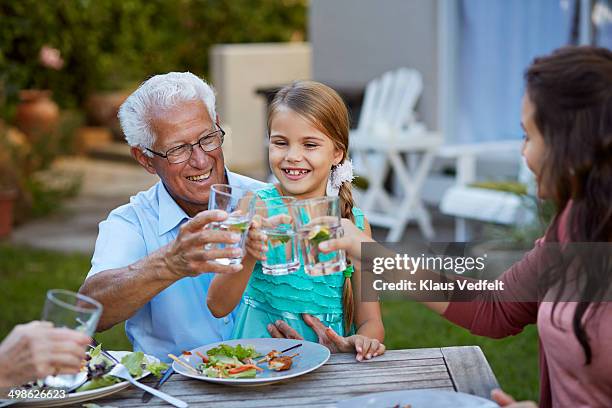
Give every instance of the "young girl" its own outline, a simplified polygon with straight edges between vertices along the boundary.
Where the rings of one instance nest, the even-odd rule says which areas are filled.
[[[269,337],[268,326],[280,320],[285,321],[306,340],[327,342],[340,351],[356,351],[358,360],[370,358],[384,353],[384,331],[378,302],[360,302],[360,284],[359,273],[352,273],[352,266],[342,273],[313,277],[306,274],[302,265],[296,273],[279,276],[264,275],[258,259],[262,259],[267,248],[260,240],[262,234],[251,230],[248,246],[249,250],[243,261],[243,270],[235,274],[216,276],[208,291],[208,306],[216,317],[228,315],[242,301],[235,324],[234,338]],[[270,107],[268,117],[270,167],[280,184],[256,192],[260,199],[266,199],[283,196],[293,196],[299,200],[334,195],[339,195],[342,217],[350,219],[370,237],[371,230],[362,212],[354,206],[351,191],[352,170],[347,159],[349,126],[348,112],[341,98],[334,90],[318,82],[300,81],[279,90]],[[321,338],[302,318],[302,314],[313,315],[329,328],[325,332],[326,338]]]

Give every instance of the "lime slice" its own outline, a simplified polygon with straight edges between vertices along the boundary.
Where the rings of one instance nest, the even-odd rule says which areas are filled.
[[[313,244],[317,245],[322,242],[330,239],[330,232],[328,227],[326,226],[317,226],[309,233],[308,238]]]
[[[234,231],[236,232],[243,233],[247,230],[249,226],[249,222],[247,221],[242,221],[244,222],[239,222],[232,224],[228,224],[228,227],[230,231]]]
[[[275,233],[271,234],[267,233],[268,237],[272,246],[276,246],[287,243],[291,238],[291,236],[287,234],[279,233]]]

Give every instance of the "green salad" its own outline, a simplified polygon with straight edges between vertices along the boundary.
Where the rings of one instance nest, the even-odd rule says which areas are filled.
[[[252,359],[261,356],[255,350],[253,346],[243,346],[239,344],[234,347],[224,344],[222,344],[217,347],[211,349],[207,351],[207,356],[200,355],[203,361],[197,368],[199,372],[209,377],[220,378],[254,378],[258,371],[263,371]]]
[[[86,367],[89,380],[76,390],[76,392],[87,391],[109,386],[124,381],[121,379],[108,374],[115,364],[115,363],[101,353],[102,346],[98,345],[95,349],[91,350],[88,354],[88,359]],[[145,357],[144,353],[139,351],[130,353],[124,356],[120,361],[128,370],[134,378],[138,378],[142,376],[144,371],[148,371],[159,378],[168,367],[167,364],[160,362],[149,362]]]

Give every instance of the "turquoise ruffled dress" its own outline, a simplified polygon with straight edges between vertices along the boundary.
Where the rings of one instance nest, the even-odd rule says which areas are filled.
[[[268,324],[273,323],[278,320],[284,320],[308,341],[318,342],[317,334],[301,319],[301,313],[308,313],[316,317],[341,336],[345,335],[344,329],[342,299],[344,277],[342,273],[313,277],[306,274],[302,265],[297,272],[291,274],[276,276],[263,274],[261,263],[257,262],[244,294],[235,322],[234,330],[232,335],[233,339],[270,337],[267,328]],[[258,196],[263,199],[281,197],[274,185],[257,192]],[[361,210],[354,207],[352,210],[357,228],[364,229],[364,216]],[[300,252],[300,263],[303,264],[302,257]]]

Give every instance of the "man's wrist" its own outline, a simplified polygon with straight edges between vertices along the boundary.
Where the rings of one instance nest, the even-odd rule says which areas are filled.
[[[147,271],[152,274],[152,278],[157,281],[171,283],[179,279],[179,276],[173,271],[169,262],[168,261],[168,246],[159,249],[144,260],[133,265],[133,269],[141,269]]]

